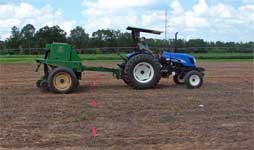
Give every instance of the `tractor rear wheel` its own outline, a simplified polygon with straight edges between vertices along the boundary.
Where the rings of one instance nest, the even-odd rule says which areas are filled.
[[[78,82],[77,78],[75,74],[71,69],[63,67],[58,67],[51,71],[48,78],[48,82],[50,91],[54,92],[55,93],[67,94],[73,92],[77,87]]]
[[[124,69],[121,69],[121,78],[124,82],[125,83],[128,85],[129,85],[129,80],[127,78],[125,72],[124,74]]]
[[[128,83],[128,85],[129,85],[135,89],[145,89],[152,88],[156,86],[160,80],[161,76],[160,71],[160,64],[152,55],[144,54],[138,54],[140,55],[133,56],[126,64],[124,71],[125,75],[125,79]]]

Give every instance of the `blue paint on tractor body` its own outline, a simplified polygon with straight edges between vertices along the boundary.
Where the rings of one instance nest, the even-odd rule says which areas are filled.
[[[185,67],[196,67],[196,61],[195,57],[192,56],[187,54],[179,53],[163,52],[162,57],[163,58],[166,60],[169,60],[176,63],[181,64]],[[139,54],[146,53],[146,52],[138,50],[139,51],[133,51],[133,52],[126,55],[127,59],[129,59],[134,56]],[[147,54],[149,54],[148,52]]]
[[[187,54],[179,53],[164,52],[162,55],[162,56],[164,59],[168,59],[172,61],[173,62],[179,63],[186,67],[196,67],[196,61],[195,57],[192,56]]]

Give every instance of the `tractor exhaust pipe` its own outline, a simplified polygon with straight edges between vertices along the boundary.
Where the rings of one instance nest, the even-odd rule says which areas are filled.
[[[175,47],[175,51],[174,49],[175,53],[177,50],[177,40],[178,32],[176,32],[175,35],[175,45],[174,43]]]

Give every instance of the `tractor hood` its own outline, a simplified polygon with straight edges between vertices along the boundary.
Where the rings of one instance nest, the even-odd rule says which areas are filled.
[[[196,61],[195,57],[192,56],[187,54],[179,53],[164,52],[162,55],[163,58],[167,60],[168,59],[174,62],[179,63],[187,67],[196,67]]]

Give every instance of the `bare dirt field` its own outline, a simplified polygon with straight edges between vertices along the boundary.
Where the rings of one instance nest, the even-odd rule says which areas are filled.
[[[218,150],[222,149],[235,150],[254,150],[254,66],[253,62],[207,62],[199,64],[207,69],[203,87],[193,90],[187,89],[183,86],[175,85],[171,79],[162,79],[160,83],[156,89],[142,90],[134,90],[127,86],[120,80],[113,79],[111,74],[86,72],[83,77],[78,91],[73,94],[65,95],[59,95],[40,91],[35,85],[36,80],[42,75],[42,69],[39,74],[34,72],[35,65],[1,65],[0,80],[0,149],[5,150],[9,149],[30,150],[37,149],[42,150],[46,149],[91,150],[120,150],[124,149],[137,150],[180,150],[184,149],[188,150],[197,149],[203,150],[210,149]],[[94,126],[97,130],[97,137],[92,138],[91,131]],[[97,107],[93,108],[90,104],[92,100],[97,100]],[[107,67],[115,67],[114,63],[103,63]],[[97,78],[97,85],[93,88],[92,83],[94,78]],[[89,65],[96,65],[94,62]],[[88,91],[93,91],[93,95]]]

